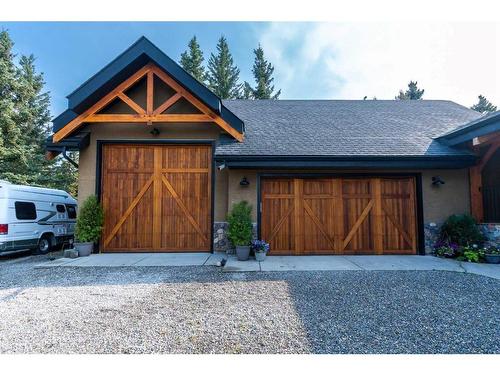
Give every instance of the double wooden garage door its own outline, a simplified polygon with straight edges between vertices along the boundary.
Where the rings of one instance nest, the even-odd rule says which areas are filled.
[[[261,183],[261,236],[270,243],[270,254],[281,255],[329,254],[415,254],[417,250],[417,230],[415,188],[415,179],[411,177],[398,178],[262,178]]]
[[[168,252],[209,251],[211,234],[211,145],[162,145],[104,144],[102,149],[101,200],[106,214],[101,246],[103,251],[143,251],[147,252],[162,251]]]

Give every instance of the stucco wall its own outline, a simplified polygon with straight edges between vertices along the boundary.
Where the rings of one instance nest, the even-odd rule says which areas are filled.
[[[453,214],[457,214],[470,213],[470,200],[469,177],[467,168],[458,170],[436,170],[422,171],[422,184],[424,223],[434,222],[438,224],[442,223],[447,217]],[[432,185],[432,176],[440,176],[446,184],[437,187]]]
[[[470,207],[468,169],[461,169],[459,170],[433,170],[411,171],[413,173],[422,173],[422,183],[423,203],[424,223],[435,222],[439,224],[452,214],[470,213]],[[254,208],[252,212],[254,222],[257,218],[257,172],[249,170],[230,170],[228,178],[228,210],[233,204],[246,199]],[[432,185],[432,176],[440,176],[446,183],[437,187]],[[239,181],[246,176],[251,185],[244,187],[240,186]],[[336,172],[335,171],[315,171],[316,173],[327,172]],[[396,172],[411,172],[409,171],[393,171]],[[276,173],[275,170],[270,173]],[[347,173],[345,170],[341,173]],[[289,171],[286,173],[294,173]]]
[[[118,124],[96,123],[85,126],[85,131],[91,131],[91,136],[90,145],[85,149],[80,152],[79,165],[79,176],[78,199],[80,203],[91,194],[95,194],[96,182],[96,174],[97,140],[152,140],[173,139],[214,140],[218,138],[220,133],[220,128],[216,125],[208,123],[198,124],[155,124],[151,127],[144,124]],[[160,136],[154,136],[149,133],[154,127],[160,130]],[[218,199],[216,194],[216,207],[218,204],[224,211],[226,203],[218,203]],[[218,194],[220,189],[216,189]],[[227,202],[227,198],[223,200]]]

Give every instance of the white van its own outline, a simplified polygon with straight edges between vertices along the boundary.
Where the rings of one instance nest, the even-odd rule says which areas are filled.
[[[0,180],[0,255],[18,251],[29,250],[44,254],[57,247],[69,242],[74,236],[74,230],[76,222],[77,202],[69,193],[60,190],[18,185]]]

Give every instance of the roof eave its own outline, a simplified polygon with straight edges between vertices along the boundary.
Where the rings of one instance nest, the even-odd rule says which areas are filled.
[[[143,36],[125,51],[86,81],[82,85],[67,96],[68,100],[68,106],[71,110],[77,107],[88,97],[89,93],[97,91],[102,86],[125,69],[131,64],[140,59],[141,55],[145,55],[163,69],[167,71],[177,81],[183,82],[187,83],[187,89],[204,101],[210,108],[218,113],[221,111],[221,100],[207,88],[199,82],[145,37]]]
[[[440,142],[449,146],[456,146],[470,141],[477,137],[486,135],[500,131],[500,111],[497,112],[476,120],[472,121],[466,126],[436,138]]]
[[[303,168],[322,169],[406,169],[465,168],[474,165],[477,161],[477,157],[473,155],[453,155],[431,156],[266,156],[244,155],[224,155],[216,154],[216,160],[224,164],[229,168],[256,169],[254,168],[275,169],[279,168],[290,169],[299,169]]]

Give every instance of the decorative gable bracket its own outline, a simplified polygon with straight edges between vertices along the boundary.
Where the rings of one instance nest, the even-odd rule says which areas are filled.
[[[150,125],[154,123],[177,123],[188,122],[192,123],[201,122],[214,123],[239,141],[243,141],[243,134],[236,130],[217,114],[154,64],[148,63],[89,108],[53,135],[53,143],[59,142],[75,131],[85,123],[144,123]],[[127,90],[144,78],[146,76],[146,109],[127,95]],[[157,106],[154,106],[155,77],[159,78],[174,93]],[[120,100],[133,110],[131,114],[111,113],[101,113],[106,107],[116,100]],[[165,113],[182,99],[187,100],[200,113]]]

